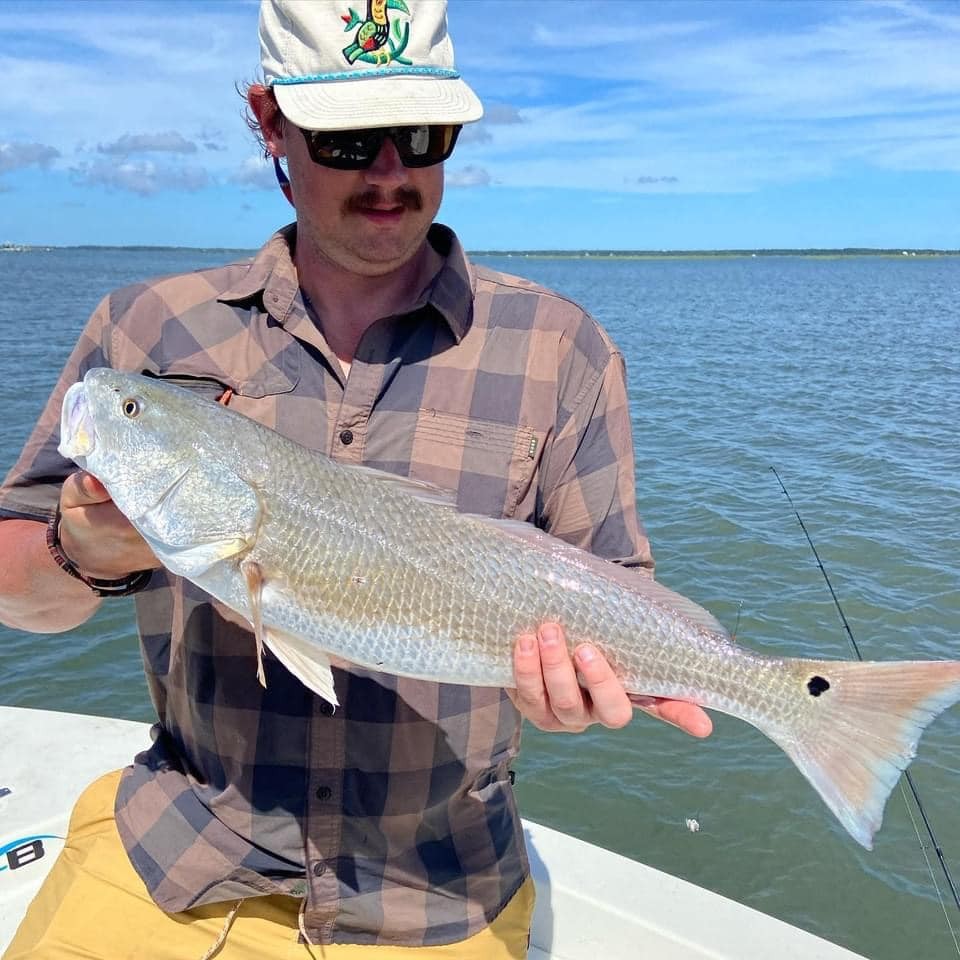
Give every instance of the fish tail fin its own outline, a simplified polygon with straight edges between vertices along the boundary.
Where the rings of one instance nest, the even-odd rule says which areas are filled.
[[[805,707],[802,720],[790,729],[762,730],[785,751],[853,837],[867,849],[872,849],[872,840],[881,823],[886,800],[914,755],[923,730],[940,712],[960,700],[960,662],[949,661],[859,662],[794,660],[792,664],[802,676]]]

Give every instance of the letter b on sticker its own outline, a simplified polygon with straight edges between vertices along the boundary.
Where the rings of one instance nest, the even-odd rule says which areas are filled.
[[[7,852],[7,861],[10,869],[15,870],[28,865],[42,858],[45,852],[42,841],[38,839],[24,844]]]

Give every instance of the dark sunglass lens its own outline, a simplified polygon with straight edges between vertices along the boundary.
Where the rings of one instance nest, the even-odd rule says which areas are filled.
[[[397,128],[392,131],[392,138],[396,145],[402,161],[406,166],[415,167],[434,165],[447,159],[451,154],[460,130],[460,125],[446,124],[442,125],[425,125]]]
[[[303,130],[311,159],[318,164],[339,169],[361,169],[370,165],[376,156],[383,141],[383,135],[380,131],[363,130],[341,131],[311,131]]]
[[[376,129],[341,131],[320,131],[302,130],[312,160],[321,165],[337,169],[352,170],[367,169],[374,162],[387,136],[393,141],[403,164],[408,167],[426,167],[445,161],[451,154],[461,127],[453,124],[444,124]]]

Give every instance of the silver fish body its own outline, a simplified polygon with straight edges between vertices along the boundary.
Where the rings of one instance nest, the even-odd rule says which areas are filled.
[[[694,701],[752,723],[784,749],[855,838],[869,848],[887,796],[912,755],[924,725],[960,697],[960,662],[861,663],[764,657],[738,646],[707,611],[649,578],[610,564],[524,524],[457,513],[448,494],[427,485],[365,468],[340,465],[231,410],[160,381],[98,368],[69,390],[64,402],[60,451],[101,479],[116,503],[171,571],[191,580],[250,621],[258,639],[313,690],[336,704],[329,655],[380,671],[432,680],[487,686],[513,686],[512,650],[517,636],[549,620],[562,624],[571,647],[589,639],[603,651],[629,692]]]

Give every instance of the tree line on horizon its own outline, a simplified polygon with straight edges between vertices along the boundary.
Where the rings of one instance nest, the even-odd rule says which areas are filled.
[[[634,250],[612,249],[587,249],[575,250],[553,249],[530,250],[502,249],[470,250],[470,255],[479,256],[604,257],[687,257],[694,256],[709,257],[738,256],[889,256],[960,256],[960,250],[929,248],[887,248],[845,247],[841,248],[740,248],[718,249],[638,249]]]

